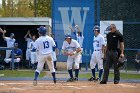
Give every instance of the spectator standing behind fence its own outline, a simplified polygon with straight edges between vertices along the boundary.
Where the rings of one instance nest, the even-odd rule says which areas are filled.
[[[80,44],[81,50],[82,48],[81,52],[82,54],[83,48],[83,42],[84,38],[83,34],[80,30],[79,26],[77,25],[75,25],[75,29],[72,28],[72,26],[69,26],[69,27],[72,31],[74,34],[76,38],[76,41]],[[79,70],[81,70],[82,56],[81,57],[81,58],[79,66]]]
[[[124,45],[123,36],[117,29],[115,25],[116,24],[111,24],[110,27],[111,33],[110,31],[107,35],[107,43],[106,50],[107,48],[106,53],[106,60],[104,68],[104,72],[102,82],[101,80],[100,84],[107,84],[109,74],[109,70],[112,64],[114,64],[114,84],[118,84],[120,80],[120,74],[118,64],[119,61],[118,61],[119,57],[125,57],[124,56]],[[119,55],[118,50],[118,45],[120,48],[120,55]],[[119,56],[118,58],[118,54]]]
[[[5,29],[4,32],[1,28],[0,31],[2,34],[3,32],[3,37],[7,44],[7,47],[12,48],[10,47],[14,47],[14,44],[16,40],[14,38],[15,34],[14,36],[14,33],[10,33],[10,37],[6,37],[5,35],[7,31]],[[6,55],[5,59],[9,58],[11,54],[11,51],[13,50],[6,50]]]
[[[27,44],[26,55],[26,61],[29,63],[31,56],[31,52],[29,47],[31,40],[32,42],[31,37],[30,30],[29,29],[24,37],[26,42],[27,40]]]
[[[137,72],[140,73],[140,50],[139,50],[136,55],[135,60],[135,67]]]
[[[14,54],[14,60],[15,64],[14,62],[15,66],[15,69],[19,68],[18,67],[18,62],[20,62],[22,58],[22,51],[19,47],[18,49],[18,43],[14,43],[14,52],[13,50]],[[11,53],[10,58],[6,58],[4,61],[7,63],[11,62],[12,61],[12,57],[11,59],[12,55]],[[11,50],[11,52],[12,52],[12,51]]]

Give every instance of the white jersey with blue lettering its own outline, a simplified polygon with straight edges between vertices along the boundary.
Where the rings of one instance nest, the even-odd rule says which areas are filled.
[[[40,36],[35,42],[35,47],[37,50],[39,54],[49,54],[53,52],[52,46],[53,47],[55,47],[56,46],[54,41],[53,38],[47,35],[48,36]]]
[[[31,47],[30,46],[30,42],[31,44],[32,40],[31,38],[26,38],[25,41],[27,41],[27,48]]]
[[[101,50],[103,45],[105,45],[105,41],[104,37],[100,34],[96,35],[98,36],[94,36],[94,39],[93,44],[94,50]]]
[[[30,50],[33,52],[36,52],[34,51],[35,47],[35,41],[31,41],[29,45]]]
[[[13,37],[13,39],[9,37],[5,37],[5,39],[4,39],[7,43],[7,47],[14,47],[15,39]]]
[[[77,40],[81,47],[83,47],[83,42],[84,36],[83,35],[79,36],[78,35],[77,33],[76,36]]]
[[[68,52],[72,52],[76,51],[76,49],[80,47],[80,45],[76,40],[72,39],[71,38],[71,43],[70,44],[66,41],[64,41],[62,46],[62,50],[64,50]]]

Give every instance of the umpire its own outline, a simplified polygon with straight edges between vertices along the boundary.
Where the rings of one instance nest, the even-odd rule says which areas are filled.
[[[120,74],[118,65],[118,61],[119,57],[124,57],[124,43],[123,36],[117,29],[115,25],[116,24],[112,24],[110,25],[110,29],[111,33],[110,31],[107,35],[107,39],[106,54],[106,61],[104,67],[104,72],[102,82],[101,80],[100,84],[107,84],[109,74],[109,70],[113,63],[114,65],[114,84],[118,84],[120,80]]]

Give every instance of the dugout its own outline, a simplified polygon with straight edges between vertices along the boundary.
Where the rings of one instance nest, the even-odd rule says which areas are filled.
[[[51,18],[47,17],[27,17],[29,18],[21,17],[6,17],[8,18],[4,17],[6,18],[0,18],[0,26],[1,28],[6,30],[7,31],[6,36],[8,36],[9,38],[10,33],[14,33],[15,35],[16,42],[20,43],[19,44],[19,48],[21,48],[23,52],[23,59],[25,59],[25,58],[27,43],[24,38],[24,37],[28,30],[32,31],[31,32],[31,34],[35,34],[38,35],[38,33],[37,29],[40,25],[47,26],[51,26]],[[6,46],[6,42],[4,41],[2,37],[2,33],[0,33],[0,47],[4,47]],[[2,52],[1,58],[3,58],[3,54]]]

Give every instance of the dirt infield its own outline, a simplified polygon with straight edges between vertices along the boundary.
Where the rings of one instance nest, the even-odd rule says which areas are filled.
[[[0,93],[140,93],[140,83],[124,83],[116,84],[118,85],[111,83],[113,82],[109,82],[109,83],[104,85],[100,85],[99,82],[95,82],[81,81],[69,83],[64,81],[59,81],[55,84],[51,81],[38,81],[38,85],[37,86],[33,86],[32,83],[32,81],[0,81]]]

